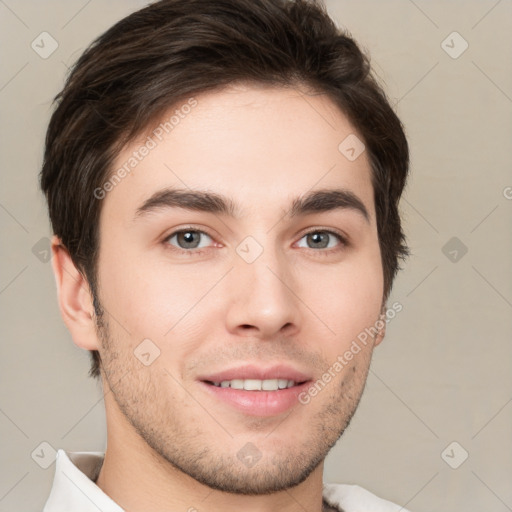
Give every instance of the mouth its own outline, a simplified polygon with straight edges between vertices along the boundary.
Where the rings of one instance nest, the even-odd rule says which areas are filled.
[[[253,391],[263,391],[274,392],[285,389],[301,386],[309,381],[306,380],[298,382],[293,380],[285,379],[231,379],[233,380],[214,381],[204,380],[205,383],[216,387],[225,388],[229,388],[238,390]]]
[[[214,399],[214,403],[222,407],[228,407],[248,415],[264,417],[279,415],[298,404],[300,394],[305,391],[313,380],[312,375],[299,370],[287,363],[277,363],[269,367],[249,363],[207,375],[198,376],[197,380],[209,397]]]

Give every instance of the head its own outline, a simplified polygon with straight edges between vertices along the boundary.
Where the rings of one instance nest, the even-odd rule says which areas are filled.
[[[373,335],[314,399],[295,407],[287,424],[283,416],[247,414],[227,406],[212,407],[210,416],[197,405],[205,398],[204,377],[241,363],[289,362],[315,382],[347,351],[360,333],[377,322],[384,311],[400,261],[407,253],[398,207],[408,170],[408,147],[402,126],[370,70],[369,60],[349,35],[339,30],[318,3],[304,0],[165,0],[150,5],[115,24],[86,50],[70,73],[49,124],[41,181],[48,203],[54,238],[54,264],[64,318],[77,345],[91,352],[91,376],[100,377],[112,392],[109,404],[158,455],[197,480],[231,492],[263,493],[300,483],[314,470],[347,426],[363,391],[373,347],[383,339],[383,329]],[[230,471],[237,453],[212,442],[227,429],[239,448],[255,446],[261,455],[261,474],[253,469],[250,483],[241,477],[245,468]],[[213,425],[191,427],[202,414]],[[150,355],[151,364],[141,364],[140,351]],[[298,420],[308,427],[299,433],[292,427]],[[222,408],[223,427],[213,419]],[[71,273],[75,286],[63,284]]]

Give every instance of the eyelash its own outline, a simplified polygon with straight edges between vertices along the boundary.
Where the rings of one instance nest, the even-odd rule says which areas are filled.
[[[167,250],[180,254],[187,254],[190,256],[201,255],[208,251],[211,247],[200,249],[181,249],[170,244],[169,240],[176,235],[186,232],[196,232],[207,236],[214,240],[214,237],[207,232],[203,230],[191,226],[189,227],[182,228],[173,232],[164,238],[163,243]],[[321,228],[315,228],[302,234],[300,240],[310,234],[315,233],[326,233],[339,239],[340,246],[334,248],[324,249],[318,249],[308,248],[312,251],[326,256],[343,249],[349,246],[349,242],[347,241],[346,237],[335,231]]]

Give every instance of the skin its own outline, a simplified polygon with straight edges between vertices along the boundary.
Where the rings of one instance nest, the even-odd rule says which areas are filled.
[[[62,315],[76,345],[87,350],[99,350],[103,362],[102,381],[105,394],[108,439],[105,460],[96,484],[123,508],[131,512],[183,510],[234,511],[320,511],[322,507],[322,481],[324,458],[343,432],[354,413],[365,384],[373,348],[383,339],[383,331],[370,341],[308,405],[298,404],[284,413],[266,418],[245,414],[209,396],[196,380],[198,376],[251,362],[265,364],[285,362],[317,379],[345,352],[360,332],[376,323],[382,311],[383,281],[369,164],[366,153],[351,162],[337,149],[341,141],[357,131],[325,95],[307,95],[303,90],[244,85],[196,96],[197,105],[104,199],[100,223],[99,299],[105,312],[100,323],[95,316],[90,289],[55,236],[53,240],[53,263]],[[241,218],[175,208],[161,209],[133,221],[136,209],[155,191],[170,186],[213,191],[233,198],[244,210]],[[354,209],[340,209],[293,218],[287,215],[292,199],[313,190],[340,187],[355,193],[369,212],[369,222]],[[314,228],[341,232],[350,240],[347,246],[330,234],[328,248],[315,247],[305,233]],[[200,236],[201,254],[171,234],[190,225],[209,234]],[[249,265],[235,249],[249,235],[264,248],[260,256]],[[133,353],[143,339],[151,339],[161,354],[147,367]],[[236,455],[249,441],[261,452],[261,459],[249,469]],[[141,137],[117,156],[116,168],[122,166],[143,141]]]

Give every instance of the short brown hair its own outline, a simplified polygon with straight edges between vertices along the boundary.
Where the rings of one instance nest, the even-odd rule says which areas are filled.
[[[55,98],[56,107],[49,123],[40,183],[47,200],[53,232],[60,238],[77,268],[86,278],[92,291],[96,312],[101,313],[97,292],[98,229],[102,203],[93,192],[111,176],[113,160],[122,148],[149,127],[172,106],[192,95],[221,88],[235,82],[249,82],[280,86],[303,85],[316,92],[327,94],[348,118],[363,139],[372,168],[372,179],[384,278],[384,301],[388,298],[400,261],[408,254],[398,209],[399,200],[406,182],[409,164],[409,149],[402,125],[372,73],[369,60],[348,33],[337,28],[322,4],[314,0],[160,0],[124,18],[95,40],[74,65],[61,92]],[[98,351],[91,351],[92,365],[89,374],[98,378],[100,359]]]

